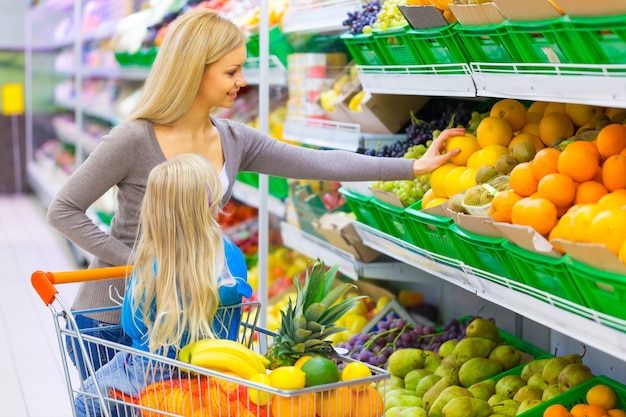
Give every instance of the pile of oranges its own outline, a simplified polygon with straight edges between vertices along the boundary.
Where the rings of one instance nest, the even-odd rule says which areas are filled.
[[[626,417],[626,411],[617,408],[617,396],[614,390],[610,386],[602,384],[597,384],[590,388],[585,395],[586,402],[577,404],[570,409],[561,404],[553,404],[547,407],[543,413],[543,417]]]

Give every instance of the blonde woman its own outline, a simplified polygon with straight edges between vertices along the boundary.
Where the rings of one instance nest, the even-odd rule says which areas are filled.
[[[219,305],[239,304],[244,296],[249,297],[253,291],[246,281],[247,272],[243,253],[233,244],[224,238],[216,219],[219,211],[222,188],[219,178],[212,166],[204,157],[196,154],[182,154],[156,166],[149,175],[140,215],[140,234],[133,253],[133,270],[122,305],[121,321],[124,331],[132,340],[131,346],[136,349],[175,358],[179,349],[186,344],[202,339],[219,337],[236,338],[236,329],[225,328],[221,315],[216,313]],[[112,389],[135,398],[147,384],[170,376],[168,367],[148,370],[149,359],[125,352],[118,352],[110,362],[100,368],[83,383],[85,392],[95,394],[96,384],[104,395]],[[79,395],[74,399],[78,416],[97,416],[101,413],[99,401]],[[111,410],[111,415],[117,415],[117,410]]]
[[[246,40],[239,28],[210,9],[200,9],[182,15],[170,25],[144,86],[142,96],[128,119],[111,130],[60,190],[47,212],[49,223],[76,244],[95,256],[90,267],[103,267],[127,264],[139,219],[139,208],[148,174],[154,166],[179,154],[191,152],[205,156],[219,173],[225,192],[219,203],[223,204],[230,199],[237,173],[247,171],[288,178],[340,181],[357,181],[410,179],[434,170],[459,150],[442,154],[446,138],[464,133],[463,129],[444,130],[421,159],[378,158],[340,150],[314,150],[280,142],[251,127],[214,116],[216,109],[232,107],[240,89],[247,84],[242,72],[246,57]],[[124,281],[114,280],[82,284],[73,305],[76,311],[113,305],[109,293],[124,292]],[[117,186],[117,207],[108,233],[102,231],[85,213],[88,208],[113,186]],[[119,315],[114,311],[82,313],[78,318],[80,326],[97,328],[101,324],[119,323]],[[126,343],[122,333],[99,336]],[[76,358],[80,369],[82,361],[79,354],[68,345],[69,355]],[[95,351],[91,357],[108,357]]]

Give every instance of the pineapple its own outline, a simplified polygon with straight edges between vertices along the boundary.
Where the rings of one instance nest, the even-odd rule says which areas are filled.
[[[361,297],[348,298],[338,302],[348,291],[357,287],[349,283],[343,283],[333,288],[333,283],[338,271],[337,264],[326,271],[325,263],[318,259],[306,272],[304,287],[294,275],[293,280],[296,291],[296,298],[295,305],[289,300],[285,311],[281,311],[281,324],[266,355],[270,362],[270,369],[282,366],[292,366],[299,357],[306,355],[321,355],[325,357],[329,357],[335,354],[330,341],[325,339],[329,336],[345,329],[334,324],[337,320],[357,303]]]

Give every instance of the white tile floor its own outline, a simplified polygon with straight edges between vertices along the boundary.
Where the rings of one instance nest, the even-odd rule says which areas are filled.
[[[44,209],[34,197],[26,195],[0,195],[0,265],[2,272],[0,295],[0,374],[4,381],[0,390],[0,416],[23,417],[67,417],[72,415],[59,346],[51,313],[31,285],[30,276],[35,270],[54,271],[69,271],[77,268],[66,241],[45,223]],[[67,284],[58,288],[63,299],[71,304],[77,284]],[[69,370],[75,375],[74,369]]]

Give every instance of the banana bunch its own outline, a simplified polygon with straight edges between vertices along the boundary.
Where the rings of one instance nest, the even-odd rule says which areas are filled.
[[[222,372],[232,372],[245,379],[250,379],[250,377],[259,373],[265,373],[269,363],[268,359],[238,342],[226,339],[203,339],[196,342],[186,345],[179,351],[178,358],[180,361],[201,367]]]

